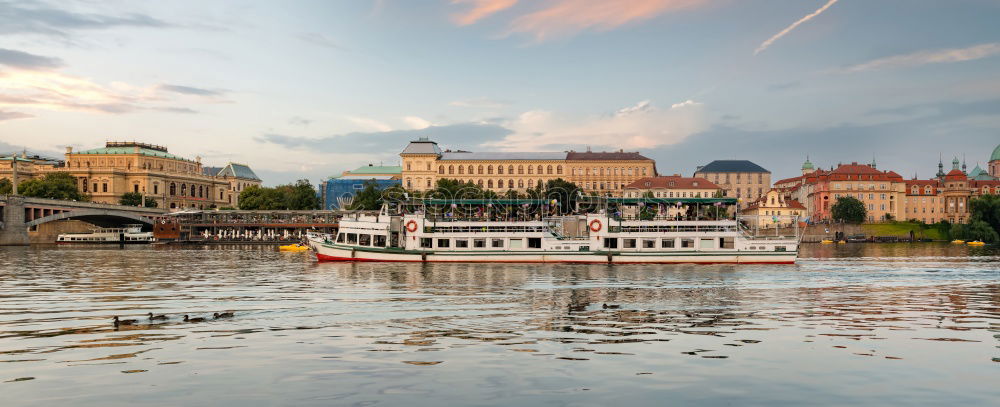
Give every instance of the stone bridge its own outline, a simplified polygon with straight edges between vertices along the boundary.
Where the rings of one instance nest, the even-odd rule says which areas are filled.
[[[137,223],[151,224],[163,218],[167,212],[163,209],[104,204],[25,197],[13,195],[0,195],[0,245],[25,245],[29,243],[28,231],[49,222],[67,219],[79,220],[102,227],[111,227]]]

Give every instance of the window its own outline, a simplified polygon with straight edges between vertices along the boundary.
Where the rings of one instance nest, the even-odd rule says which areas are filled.
[[[351,244],[357,244],[358,242],[358,235],[354,233],[347,233],[346,238],[346,243]]]
[[[382,235],[374,235],[374,241],[373,246],[378,247],[386,247],[386,240],[387,242],[386,236]]]
[[[504,240],[502,239],[492,239],[491,242],[491,247],[496,248],[502,248],[504,245],[503,246]]]
[[[460,165],[458,168],[458,174],[460,175],[464,174],[464,167]]]
[[[558,165],[556,168],[556,173],[558,174],[562,174],[563,168],[561,165]]]
[[[675,246],[675,240],[673,239],[661,239],[661,248],[674,248]]]
[[[337,236],[336,242],[339,243],[344,243],[345,241],[345,233],[339,233]]]
[[[524,170],[523,165],[519,165],[518,168],[518,174],[524,174]]]
[[[486,246],[486,240],[484,239],[474,239],[473,243],[473,247],[476,248],[485,248]]]
[[[493,167],[492,165],[488,165],[487,168],[487,174],[493,174]]]
[[[541,238],[528,238],[528,248],[533,248],[540,249],[541,247]]]
[[[420,247],[423,248],[431,248],[432,246],[432,238],[421,238],[420,241]]]
[[[360,234],[358,244],[364,246],[370,246],[371,244],[371,235],[367,234]]]
[[[440,165],[439,165],[438,169],[438,173],[443,175],[444,173],[444,167]]]
[[[608,238],[604,239],[604,248],[613,249],[617,248],[618,246],[618,239],[616,238]]]
[[[655,248],[655,243],[656,243],[655,239],[643,239],[642,243],[642,247],[645,249],[650,249]]]
[[[108,192],[108,185],[107,183],[103,183],[102,186],[102,192]]]
[[[478,166],[478,171],[477,173],[481,175],[484,173],[484,167],[481,165]]]
[[[626,238],[624,239],[623,240],[623,248],[629,249],[636,248],[636,239]]]
[[[702,249],[714,249],[715,247],[715,239],[700,239],[699,242],[699,248]]]
[[[469,241],[466,239],[456,239],[455,242],[455,247],[458,248],[468,248],[469,246]]]
[[[448,239],[438,239],[437,242],[437,247],[440,248],[446,248],[450,247],[450,240]]]
[[[533,172],[534,174],[533,167],[529,165],[527,169],[527,173],[529,174],[533,174]]]
[[[690,238],[682,238],[681,241],[681,247],[684,248],[693,248],[694,246],[694,239]]]
[[[509,244],[509,248],[512,249],[518,249],[523,248],[523,239],[510,239]]]
[[[133,190],[134,193],[138,193],[139,191],[139,186],[138,184],[134,184],[133,187],[134,187]]]

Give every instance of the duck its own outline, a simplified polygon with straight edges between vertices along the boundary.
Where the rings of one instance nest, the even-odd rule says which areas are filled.
[[[152,321],[161,320],[168,320],[169,318],[168,316],[164,315],[154,315],[152,312],[148,313],[148,319]]]
[[[213,318],[215,319],[230,318],[234,317],[234,313],[232,312],[224,312],[220,313],[214,313]]]
[[[602,308],[605,309],[619,309],[622,307],[619,305],[611,305],[604,303],[606,304],[602,304]]]
[[[205,322],[206,318],[201,317],[191,318],[190,319],[188,315],[184,315],[184,317],[183,321],[186,322]]]
[[[134,325],[138,322],[134,319],[121,319],[120,320],[118,316],[113,317],[113,323],[116,327],[122,325]]]

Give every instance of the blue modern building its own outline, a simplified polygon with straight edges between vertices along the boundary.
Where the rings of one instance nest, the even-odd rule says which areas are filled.
[[[377,166],[370,164],[351,171],[345,171],[340,177],[333,177],[323,182],[319,186],[320,199],[325,210],[343,209],[351,203],[356,194],[365,188],[366,183],[374,182],[377,186],[381,190],[397,185],[401,185],[401,176],[402,166]]]

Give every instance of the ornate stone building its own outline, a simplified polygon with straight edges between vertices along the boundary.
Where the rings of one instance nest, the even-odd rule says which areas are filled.
[[[81,193],[89,195],[95,203],[117,204],[125,193],[136,192],[155,200],[160,208],[177,209],[190,208],[205,209],[237,206],[239,193],[249,185],[260,185],[261,181],[247,165],[232,163],[206,174],[199,158],[192,160],[170,154],[166,147],[134,142],[107,142],[105,147],[79,151],[67,146],[64,163],[46,164],[18,157],[18,175],[20,179],[39,177],[51,172],[65,172],[74,177]],[[4,166],[0,163],[0,177],[10,178]]]
[[[408,189],[422,191],[433,189],[438,179],[451,179],[474,183],[486,189],[501,193],[511,190],[524,191],[558,178],[575,183],[587,193],[608,194],[620,196],[625,186],[640,178],[656,175],[655,161],[635,152],[573,152],[478,152],[441,150],[435,142],[425,138],[410,142],[401,153],[403,186]]]
[[[957,157],[952,161],[952,169],[944,174],[944,163],[938,162],[938,177],[928,180],[906,180],[906,206],[903,217],[908,220],[912,219],[928,223],[934,223],[942,221],[948,221],[952,223],[967,223],[971,215],[969,205],[970,201],[978,196],[990,194],[995,195],[1000,195],[1000,180],[991,176],[984,176],[980,171],[973,176],[959,167],[960,163]],[[991,160],[991,165],[996,163]]]
[[[746,208],[752,202],[764,195],[771,187],[771,172],[748,160],[715,160],[707,165],[698,167],[693,176],[706,179],[720,186],[725,192],[725,196],[739,199],[739,209]]]

